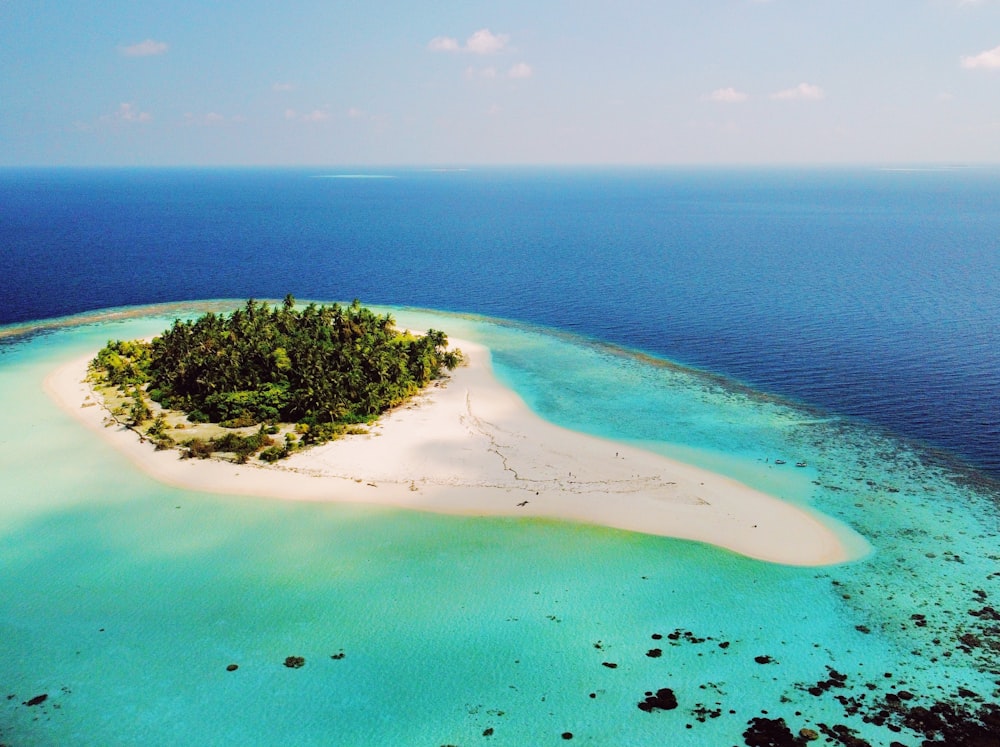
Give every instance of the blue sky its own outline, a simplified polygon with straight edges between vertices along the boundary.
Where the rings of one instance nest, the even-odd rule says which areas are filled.
[[[665,164],[1000,163],[1000,0],[618,0],[510,0],[506,2],[359,0],[168,0],[0,0],[0,165]]]

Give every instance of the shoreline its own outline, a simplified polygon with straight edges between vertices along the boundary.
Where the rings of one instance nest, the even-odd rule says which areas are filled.
[[[63,364],[45,379],[44,390],[59,406],[158,481],[187,490],[305,501],[363,502],[445,514],[525,517],[564,520],[708,543],[755,559],[790,565],[811,566],[848,562],[866,554],[867,544],[847,527],[718,474],[624,444],[565,429],[542,419],[493,376],[488,348],[463,340],[450,341],[462,350],[467,362],[403,406],[382,416],[365,435],[352,435],[296,453],[272,466],[257,462],[240,465],[219,460],[180,459],[178,450],[156,451],[125,426],[106,427],[107,412],[84,378],[92,354]]]

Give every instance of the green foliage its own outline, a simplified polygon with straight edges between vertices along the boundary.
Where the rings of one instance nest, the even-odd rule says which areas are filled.
[[[116,340],[108,342],[91,362],[91,368],[104,373],[107,377],[108,382],[123,389],[144,384],[148,381],[152,347],[150,343],[140,340],[123,341]]]
[[[151,417],[151,412],[142,395],[139,389],[135,388],[132,395],[132,403],[129,409],[130,424],[136,427],[140,425]]]
[[[167,426],[165,417],[162,414],[157,416],[147,430],[147,435],[153,438],[157,438],[162,437]]]
[[[365,422],[407,399],[433,379],[460,362],[460,354],[447,350],[447,336],[433,329],[421,337],[398,332],[390,315],[378,315],[354,301],[350,306],[311,304],[297,311],[290,295],[279,308],[251,300],[228,316],[209,313],[193,321],[179,321],[153,341],[149,369],[150,386],[191,411],[203,411],[212,421],[295,422],[333,423],[342,422]]]
[[[211,457],[215,450],[212,442],[199,438],[195,438],[182,443],[186,450],[182,456],[185,458],[196,458],[205,459]]]
[[[288,456],[288,445],[282,446],[273,445],[265,449],[260,453],[259,458],[263,461],[272,463]]]
[[[250,299],[244,306],[228,315],[208,313],[195,320],[178,321],[150,343],[139,341],[111,341],[92,362],[95,369],[106,373],[109,381],[121,387],[136,387],[148,384],[149,396],[165,406],[185,411],[190,422],[217,422],[230,427],[293,421],[304,446],[336,437],[348,425],[368,423],[385,411],[402,403],[430,382],[461,362],[461,353],[447,350],[447,335],[434,329],[422,337],[397,330],[391,315],[379,315],[355,302],[347,306],[310,304],[298,310],[290,294],[278,308]],[[199,456],[206,448],[242,454],[242,449],[222,449],[219,443],[188,446],[190,456]]]
[[[184,457],[208,458],[217,453],[232,453],[237,463],[244,463],[253,455],[262,449],[273,445],[273,440],[265,432],[263,428],[251,435],[245,437],[235,433],[227,433],[223,436],[206,440],[199,438],[190,439],[183,444],[187,450]]]
[[[163,435],[154,439],[155,447],[157,451],[165,450],[173,447],[176,442],[169,436]]]
[[[289,399],[287,388],[279,385],[270,384],[253,391],[218,392],[205,396],[204,405],[211,418],[223,422],[238,421],[243,425],[251,425],[261,422],[273,422],[279,420],[282,410],[287,406]]]

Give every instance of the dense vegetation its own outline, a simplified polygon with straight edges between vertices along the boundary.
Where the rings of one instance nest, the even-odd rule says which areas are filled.
[[[279,307],[250,299],[245,306],[228,315],[208,313],[195,320],[178,321],[153,341],[112,341],[99,352],[92,365],[107,381],[133,396],[132,417],[134,423],[150,416],[142,393],[168,409],[184,411],[191,422],[217,422],[228,427],[295,422],[306,443],[327,440],[346,425],[370,421],[388,409],[398,405],[462,360],[459,351],[448,351],[446,334],[431,329],[422,337],[398,330],[391,315],[379,316],[356,301],[349,306],[311,304],[299,310],[290,294]],[[262,437],[256,448],[268,444]]]

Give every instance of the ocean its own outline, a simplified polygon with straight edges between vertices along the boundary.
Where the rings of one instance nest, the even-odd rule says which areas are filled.
[[[9,170],[0,172],[0,325],[111,307],[208,298],[284,298],[341,300],[472,313],[571,332],[716,373],[755,389],[876,425],[1000,475],[1000,169],[901,170],[867,169],[647,169],[492,169],[465,172],[385,171],[365,180],[337,170]]]
[[[713,745],[760,744],[766,730],[793,740],[803,728],[842,744],[971,744],[954,729],[995,717],[1000,671],[1000,545],[1000,171],[993,169],[487,169],[465,171],[235,170],[0,170],[0,466],[0,743],[11,745],[120,744],[548,744]],[[282,298],[360,301],[389,310],[406,326],[438,329],[491,346],[498,376],[547,420],[711,468],[847,523],[872,543],[872,554],[856,562],[819,569],[790,568],[754,561],[694,543],[549,521],[445,517],[360,506],[319,506],[184,492],[156,484],[50,404],[40,385],[48,370],[113,338],[150,335],[215,299]],[[677,708],[646,712],[637,705],[663,688],[676,694]],[[301,670],[281,665],[289,654],[306,657]],[[779,469],[775,457],[809,467]]]

